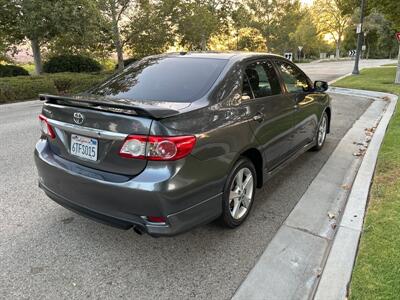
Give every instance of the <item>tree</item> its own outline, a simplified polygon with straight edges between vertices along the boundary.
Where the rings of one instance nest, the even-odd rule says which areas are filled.
[[[302,51],[304,54],[318,56],[320,52],[324,52],[327,51],[327,45],[318,29],[316,24],[314,24],[311,15],[307,12],[294,32],[292,32],[289,36],[295,45],[303,47]]]
[[[265,38],[268,51],[282,53],[295,47],[288,38],[289,34],[295,30],[302,18],[303,14],[299,0],[288,1],[286,0],[247,0],[244,4],[250,16],[249,25],[259,30]]]
[[[222,33],[214,35],[210,38],[209,45],[210,50],[224,51],[229,50],[252,51],[261,52],[266,51],[265,40],[261,33],[257,29],[250,27],[243,27],[236,31],[227,33]]]
[[[376,9],[384,14],[387,18],[387,19],[393,23],[393,27],[397,29],[398,30],[400,30],[400,6],[398,1],[390,0],[369,0],[368,2],[368,6],[372,8],[376,8]]]
[[[110,53],[113,49],[112,44],[112,37],[108,22],[99,10],[95,1],[88,0],[90,1],[86,1],[86,7],[81,13],[83,21],[80,26],[77,26],[67,31],[61,32],[46,44],[46,48],[50,56],[55,56],[69,54],[81,55],[95,57],[103,59],[109,57]]]
[[[395,28],[397,32],[400,30],[400,7],[398,1],[388,0],[372,0],[368,3],[370,7],[376,8],[386,16],[393,24],[393,28]],[[399,45],[398,52],[398,61],[396,74],[395,81],[396,84],[400,84],[400,47]]]
[[[320,32],[322,32],[331,36],[335,43],[336,49],[336,58],[340,58],[340,52],[341,44],[343,39],[344,33],[350,21],[350,16],[343,12],[342,7],[342,0],[316,0],[314,3],[314,9],[316,13],[314,15],[315,20]]]
[[[385,15],[381,13],[375,9],[372,9],[370,14],[364,18],[363,30],[366,34],[366,39],[367,49],[368,53],[372,50],[374,56],[379,57],[386,56],[390,56],[397,45],[394,37],[395,35],[395,31],[392,27],[391,22],[386,19]],[[370,56],[367,53],[367,58]]]
[[[366,53],[363,55],[367,58],[371,57],[378,58],[387,57],[391,58],[395,53],[397,49],[397,43],[395,39],[395,31],[391,22],[380,12],[374,8],[367,12],[369,12],[364,19],[363,29],[364,37],[364,43],[366,46]],[[345,37],[343,41],[343,48],[346,50],[351,50],[356,48],[356,44],[357,36],[354,28],[360,19],[360,8],[356,8],[353,13],[350,26],[345,30]]]
[[[7,54],[8,50],[8,46],[6,42],[2,36],[0,36],[0,65],[1,63],[1,62],[5,62],[9,61],[9,58]]]
[[[124,16],[127,20],[128,17],[125,15],[130,9],[134,9],[134,4],[136,5],[133,0],[98,0],[98,6],[101,11],[108,20],[112,35],[112,40],[117,54],[118,64],[118,70],[121,71],[124,67],[124,59],[123,55],[124,51],[124,42],[121,35],[121,23],[127,24],[127,21],[123,22]]]
[[[249,27],[245,27],[240,29],[237,33],[237,46],[238,50],[251,51],[258,51],[256,52],[266,51],[266,48],[265,41],[260,31],[254,28]]]
[[[75,31],[87,20],[85,16],[88,0],[0,0],[0,30],[4,35],[8,45],[20,44],[27,39],[30,43],[34,59],[36,74],[42,74],[42,58],[41,47],[53,39],[59,34],[70,31]]]
[[[227,31],[228,26],[227,22],[228,16],[232,8],[232,1],[226,0],[219,1],[215,0],[183,0],[179,6],[179,17],[177,23],[178,28],[177,32],[181,39],[181,45],[186,47],[190,50],[206,50],[208,41],[212,35],[222,32]]]
[[[125,44],[133,57],[140,58],[152,54],[158,54],[166,51],[168,47],[174,43],[175,39],[174,21],[177,17],[177,6],[178,0],[165,0],[163,1],[143,1],[136,7],[135,14],[130,17],[130,21],[123,33],[126,39]]]

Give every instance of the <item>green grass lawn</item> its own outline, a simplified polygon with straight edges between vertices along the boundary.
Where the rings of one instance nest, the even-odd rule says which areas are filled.
[[[379,153],[376,171],[371,189],[369,203],[357,258],[350,287],[350,299],[400,299],[400,114],[398,108],[391,121],[383,143]],[[389,92],[400,96],[400,85],[394,85],[394,81],[396,68],[371,68],[362,70],[360,76],[350,76],[335,83],[334,86]]]
[[[345,78],[334,83],[334,86],[351,88],[358,89],[378,91],[386,92],[396,94],[400,94],[400,85],[395,85],[394,82],[396,67],[386,67],[384,68],[369,68],[361,70],[360,75],[354,76],[349,76]]]

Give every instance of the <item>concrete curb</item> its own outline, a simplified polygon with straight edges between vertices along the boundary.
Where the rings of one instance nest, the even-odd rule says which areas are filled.
[[[391,100],[388,107],[387,99],[394,96],[383,93],[374,93],[336,88],[331,88],[330,92],[337,94],[343,94],[376,99],[342,139],[328,160],[276,234],[256,264],[236,292],[232,299],[308,299],[314,296],[320,299],[337,299],[350,278],[360,234],[352,227],[337,226],[350,193],[368,195],[368,191],[362,183],[365,178],[354,180],[367,172],[371,180],[378,150],[396,103]],[[365,141],[365,128],[375,127],[381,119],[381,123],[375,131],[381,138],[379,142],[377,137],[366,153],[366,162],[352,155],[360,148],[356,144]],[[351,221],[352,212],[344,212],[343,223],[347,220]],[[354,208],[360,217],[360,210],[365,209],[366,202],[362,205]],[[330,295],[323,290],[328,288],[324,285],[331,286]],[[353,186],[353,180],[355,184],[350,192],[349,187]],[[372,166],[372,172],[367,168]],[[349,203],[347,209],[353,206]],[[345,248],[346,244],[352,247]],[[325,265],[327,270],[323,271]]]
[[[351,71],[350,73],[348,73],[333,80],[328,82],[329,86],[330,85],[342,79],[351,75],[352,75]],[[331,88],[332,87],[329,87],[329,91]]]
[[[357,253],[358,245],[362,230],[364,217],[366,211],[369,193],[369,188],[371,184],[380,147],[383,141],[387,127],[394,112],[396,107],[398,97],[395,95],[384,93],[344,89],[336,90],[336,92],[350,94],[361,97],[366,97],[383,98],[390,101],[373,135],[355,179],[348,199],[338,231],[335,238],[321,277],[314,299],[328,300],[331,299],[345,299],[347,295],[348,284],[350,283],[352,271]]]

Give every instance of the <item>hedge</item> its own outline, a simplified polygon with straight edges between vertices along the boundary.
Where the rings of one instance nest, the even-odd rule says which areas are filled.
[[[132,58],[124,59],[124,68],[125,68],[130,65],[138,61],[140,59],[135,57],[134,57],[130,57]],[[115,64],[115,70],[119,69],[118,68],[118,64],[119,63]]]
[[[57,74],[48,74],[40,76],[20,77],[8,77],[0,78],[0,104],[3,103],[13,102],[25,100],[38,99],[38,94],[42,93],[57,94],[72,94],[82,92],[106,79],[111,74],[107,73],[84,74],[76,73],[59,73]]]
[[[29,76],[29,75],[28,71],[23,68],[19,66],[11,65],[1,65],[0,63],[0,77],[22,76]]]
[[[56,56],[51,58],[43,64],[43,68],[44,72],[49,73],[74,72],[80,73],[83,72],[96,72],[101,71],[102,67],[98,62],[89,57],[77,55],[62,55]]]

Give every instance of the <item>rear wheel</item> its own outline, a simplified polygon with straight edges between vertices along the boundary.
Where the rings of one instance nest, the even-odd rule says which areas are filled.
[[[321,119],[317,132],[316,139],[316,145],[311,149],[314,151],[319,151],[323,146],[325,142],[326,138],[327,131],[328,125],[328,117],[326,112],[324,112]]]
[[[247,217],[253,204],[256,186],[256,174],[255,169],[251,161],[246,158],[240,158],[235,165],[229,175],[224,189],[223,198],[223,211],[221,219],[223,224],[231,228],[234,228],[242,224]]]

